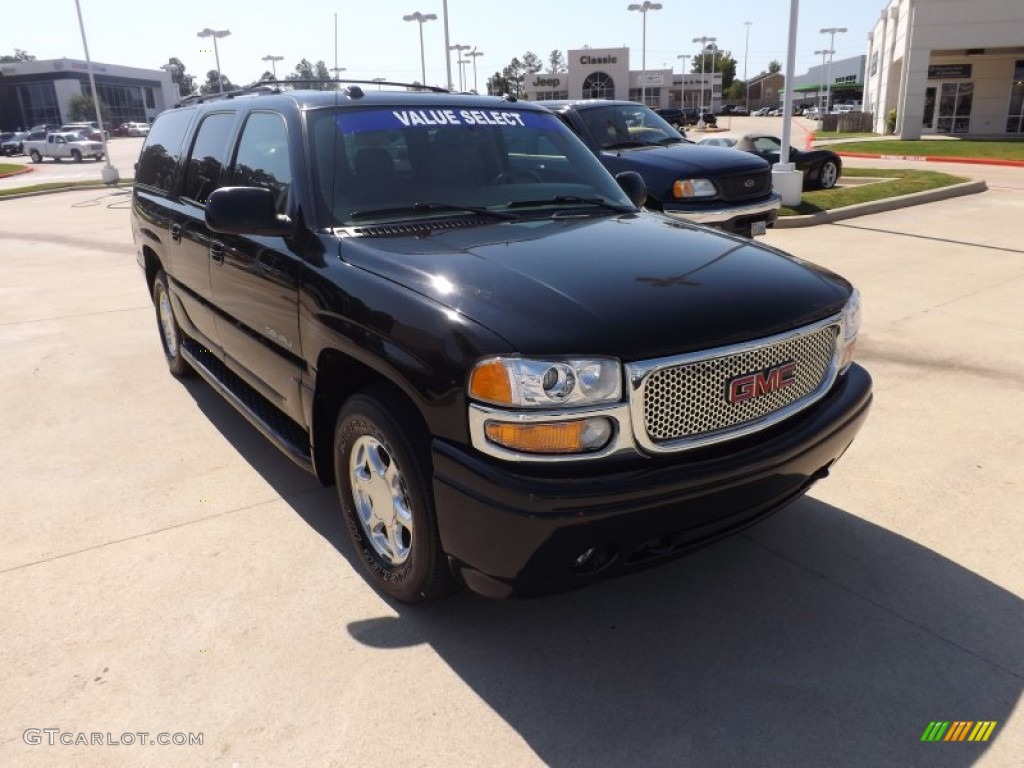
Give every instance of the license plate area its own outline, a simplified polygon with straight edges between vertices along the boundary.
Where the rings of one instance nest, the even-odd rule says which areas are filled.
[[[763,220],[751,222],[750,229],[750,233],[751,237],[765,235],[767,230],[767,222]]]

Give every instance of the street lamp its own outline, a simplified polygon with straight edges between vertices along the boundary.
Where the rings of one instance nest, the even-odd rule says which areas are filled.
[[[209,28],[205,28],[196,35],[201,38],[213,37],[218,83],[218,91],[223,93],[223,86],[220,66],[219,61],[219,53],[217,43],[217,39],[229,36],[231,34],[230,30],[213,30]]]
[[[119,178],[118,169],[111,164],[107,143],[107,136],[102,119],[100,104],[100,96],[96,86],[94,74],[88,47],[84,24],[81,12],[79,1],[75,0],[76,8],[87,66],[92,98],[96,116],[98,129],[100,134],[105,164],[101,171],[101,179],[106,184],[115,184]]]
[[[640,12],[643,18],[642,31],[642,69],[641,92],[641,102],[646,105],[646,17],[648,12],[654,10],[659,10],[663,7],[661,3],[653,3],[646,0],[642,5],[634,3],[627,6],[627,10]]]
[[[267,55],[261,58],[264,61],[270,61],[272,65],[272,71],[274,80],[277,80],[276,71],[276,62],[285,59],[281,56]]]
[[[826,97],[825,106],[827,110],[830,109],[831,70],[832,60],[832,55],[835,53],[834,48],[834,38],[837,33],[846,33],[848,28],[831,27],[833,28],[822,28],[820,31],[821,34],[830,34],[828,73],[826,84]]]
[[[479,57],[484,55],[484,52],[477,50],[475,48],[467,55],[472,58],[474,79],[474,93],[479,93],[478,89],[477,74],[477,66],[476,59]]]
[[[717,37],[702,36],[693,38],[692,42],[696,43],[698,42],[702,44],[701,53],[701,81],[700,104],[700,115],[698,119],[699,123],[703,121],[704,91],[706,84],[705,75],[706,52],[709,48],[713,51],[716,50],[715,44]]]
[[[453,88],[451,71],[450,52],[449,24],[448,13],[448,0],[443,0],[443,19],[445,54],[447,81],[447,90],[450,92]]]
[[[374,77],[376,78],[372,78],[372,82],[374,82],[378,84],[378,90],[381,90],[381,83],[386,82],[386,78],[382,77]]]
[[[823,79],[826,79],[825,72],[826,60],[826,56],[834,54],[834,50],[828,49],[814,51],[815,55],[820,54],[822,55],[822,64],[821,75]],[[822,102],[823,92],[819,84],[818,98],[819,106],[819,120],[823,111]]]
[[[403,20],[409,22],[413,21],[418,22],[421,54],[421,84],[426,87],[425,66],[424,41],[423,36],[423,24],[429,21],[436,20],[437,18],[436,14],[423,14],[417,11],[412,14],[402,16]]]
[[[749,47],[749,40],[750,28],[754,23],[747,21],[743,23],[746,28],[744,58],[744,81],[745,103],[746,110],[749,116],[749,92],[747,66]]]
[[[472,46],[457,44],[447,46],[449,50],[453,50],[457,51],[457,61],[459,68],[459,92],[465,91],[462,65],[464,62],[462,58],[462,50],[470,50]]]
[[[686,102],[685,96],[686,88],[685,80],[686,72],[686,61],[693,56],[686,54],[680,54],[675,58],[684,60],[681,69],[681,92],[680,90],[681,107],[686,107]]]

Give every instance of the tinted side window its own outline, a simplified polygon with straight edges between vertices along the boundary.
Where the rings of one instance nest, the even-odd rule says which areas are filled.
[[[195,110],[188,109],[164,112],[156,120],[142,150],[136,174],[136,183],[165,192],[170,190],[173,180],[174,171],[179,158],[187,129]]]
[[[188,160],[182,196],[203,205],[214,190],[219,186],[221,172],[226,160],[227,152],[235,117],[235,113],[216,113],[206,116],[201,122]]]
[[[292,179],[290,167],[286,125],[282,117],[275,113],[258,112],[251,115],[244,126],[230,177],[230,185],[263,187],[269,189],[275,194],[276,206],[279,213],[285,212]]]

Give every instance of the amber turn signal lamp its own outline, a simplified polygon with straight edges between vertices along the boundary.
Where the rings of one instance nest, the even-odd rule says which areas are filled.
[[[474,398],[495,403],[512,404],[512,391],[508,371],[500,359],[495,359],[479,365],[473,370],[470,380],[469,393]]]
[[[606,445],[612,434],[611,423],[605,418],[591,418],[587,419],[534,424],[528,423],[513,423],[490,421],[485,425],[485,432],[488,439],[497,444],[514,451],[543,454],[576,453],[598,450]]]

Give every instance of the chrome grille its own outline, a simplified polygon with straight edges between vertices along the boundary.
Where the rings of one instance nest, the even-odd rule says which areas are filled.
[[[772,183],[771,170],[748,172],[719,179],[720,196],[726,200],[740,200],[764,196],[770,192]]]
[[[712,354],[675,365],[656,367],[641,384],[643,423],[650,443],[655,446],[672,441],[704,438],[716,433],[742,432],[743,428],[776,415],[781,419],[783,410],[796,407],[803,401],[809,401],[831,383],[838,325],[830,324],[759,346],[744,345],[735,353]],[[797,363],[793,384],[738,403],[730,403],[727,397],[729,383],[737,377],[763,372],[790,361]]]

